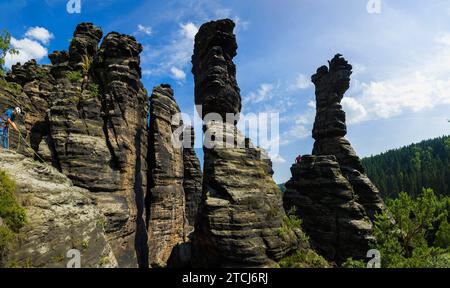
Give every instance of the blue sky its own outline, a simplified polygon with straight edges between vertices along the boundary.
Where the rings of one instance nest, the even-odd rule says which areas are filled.
[[[360,156],[366,156],[429,138],[450,134],[450,112],[450,2],[446,0],[419,1],[403,0],[381,0],[381,14],[369,14],[366,7],[369,0],[186,0],[142,1],[106,0],[102,1],[82,0],[81,14],[69,14],[66,10],[67,0],[22,0],[8,1],[0,0],[0,27],[11,32],[15,44],[22,52],[17,59],[23,61],[32,57],[45,64],[49,62],[46,56],[49,51],[67,49],[76,24],[83,21],[92,22],[101,27],[105,34],[112,31],[134,35],[145,46],[142,54],[143,82],[148,90],[160,83],[170,83],[174,88],[177,100],[183,112],[193,115],[193,83],[190,60],[194,34],[204,21],[227,17],[235,20],[239,49],[236,59],[238,81],[244,103],[243,112],[277,112],[280,116],[280,153],[274,159],[275,180],[280,183],[290,178],[290,167],[297,154],[309,154],[312,149],[311,129],[314,118],[314,90],[309,81],[311,75],[337,53],[343,54],[354,67],[352,86],[343,101],[348,120],[349,139]]]

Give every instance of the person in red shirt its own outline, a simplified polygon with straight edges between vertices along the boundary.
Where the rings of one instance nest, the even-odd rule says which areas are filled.
[[[302,158],[301,155],[298,155],[296,158],[296,163],[299,164],[300,163]]]

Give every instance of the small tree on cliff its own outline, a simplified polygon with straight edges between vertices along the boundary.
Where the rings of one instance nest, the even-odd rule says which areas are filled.
[[[8,54],[18,54],[18,51],[11,46],[11,36],[9,32],[5,30],[4,30],[0,32],[0,77],[3,77],[5,73],[5,66],[4,68],[5,63],[5,59]]]

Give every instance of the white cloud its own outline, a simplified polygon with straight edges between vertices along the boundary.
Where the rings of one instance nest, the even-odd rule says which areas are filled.
[[[54,35],[46,29],[42,27],[30,27],[25,34],[25,38],[21,39],[18,39],[14,37],[11,37],[11,45],[19,54],[15,54],[7,53],[5,57],[5,67],[9,69],[15,64],[19,63],[23,64],[28,61],[32,59],[38,61],[42,59],[48,55],[48,49],[44,45],[48,44],[50,40],[54,38]]]
[[[269,100],[272,96],[272,93],[274,89],[274,84],[264,83],[260,85],[260,86],[256,92],[251,92],[244,98],[244,102],[247,103],[251,103],[253,104],[258,103]]]
[[[191,22],[179,25],[179,30],[171,36],[172,40],[167,44],[160,46],[145,46],[144,51],[141,57],[143,69],[148,72],[143,75],[150,76],[170,75],[178,80],[183,80],[186,76],[183,70],[188,66],[193,52],[194,40],[195,36],[198,31],[198,26]]]
[[[365,120],[368,115],[368,113],[363,105],[356,100],[355,98],[349,97],[344,97],[343,101],[342,99],[342,104],[343,108],[346,113],[346,121],[348,124],[352,124],[360,122],[364,120]]]
[[[40,42],[45,45],[47,45],[48,44],[50,40],[54,38],[54,35],[46,29],[43,27],[30,27],[25,34],[26,39],[27,38],[36,40]]]
[[[294,91],[297,90],[301,90],[306,89],[312,86],[311,81],[306,75],[302,74],[298,74],[296,78],[295,79],[294,83],[292,83],[289,87],[289,89]]]
[[[316,109],[316,102],[312,100],[308,102],[307,105],[307,106],[311,108]]]
[[[450,33],[443,33],[437,36],[435,42],[437,43],[446,46],[450,46]]]
[[[287,161],[279,154],[275,154],[277,155],[269,155],[271,159],[271,160],[273,163],[277,163],[282,164],[280,163],[284,163]]]
[[[367,82],[361,82],[355,80],[349,93],[352,97],[345,96],[342,103],[346,112],[349,116],[348,122],[351,124],[367,120],[372,120],[382,118],[390,118],[408,112],[417,112],[436,107],[450,104],[450,65],[450,34],[439,34],[435,41],[436,46],[431,50],[429,54],[401,69],[396,69],[384,79]]]
[[[188,23],[180,25],[182,33],[185,39],[189,40],[194,41],[194,40],[199,28],[193,23],[191,22]]]
[[[177,80],[185,80],[186,76],[185,72],[182,70],[174,66],[170,68],[171,76]]]
[[[149,36],[152,35],[153,31],[152,33],[152,27],[149,26],[145,26],[141,24],[138,24],[137,29],[138,27],[138,33],[143,33]]]
[[[23,64],[29,60],[34,59],[38,61],[47,56],[48,50],[38,42],[30,39],[26,38],[19,40],[13,37],[11,39],[11,44],[18,52],[18,54],[12,54],[8,53],[5,58],[5,66],[10,69],[13,64],[19,63]]]
[[[290,144],[295,141],[298,140],[307,138],[311,136],[311,131],[305,125],[301,124],[294,124],[281,134],[280,141],[280,145],[282,146]]]

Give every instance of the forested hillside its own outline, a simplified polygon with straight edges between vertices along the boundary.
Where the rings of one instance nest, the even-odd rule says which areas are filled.
[[[412,195],[419,195],[424,187],[431,188],[438,194],[446,195],[450,195],[450,136],[446,136],[438,138],[424,141],[417,144],[413,144],[402,148],[388,151],[379,155],[366,158],[362,161],[364,167],[369,177],[377,186],[384,197],[396,198],[400,192],[404,191]]]

